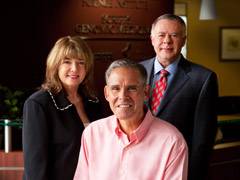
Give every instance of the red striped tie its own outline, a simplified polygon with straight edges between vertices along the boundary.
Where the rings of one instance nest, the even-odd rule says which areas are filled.
[[[160,72],[160,76],[159,81],[158,79],[155,83],[155,85],[153,89],[152,95],[151,108],[154,115],[156,115],[158,111],[159,106],[165,90],[166,90],[167,84],[167,75],[169,74],[167,70],[162,69]]]

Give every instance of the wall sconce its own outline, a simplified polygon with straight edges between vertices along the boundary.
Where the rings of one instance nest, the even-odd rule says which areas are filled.
[[[201,0],[200,14],[199,19],[202,20],[211,20],[216,19],[217,15],[216,14],[216,9],[215,0]]]

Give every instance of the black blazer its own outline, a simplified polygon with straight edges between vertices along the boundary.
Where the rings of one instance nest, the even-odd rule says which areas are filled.
[[[76,169],[80,149],[81,137],[84,127],[79,117],[75,106],[72,106],[64,110],[59,110],[55,107],[57,106],[61,108],[70,104],[70,103],[62,91],[55,97],[56,105],[47,91],[39,90],[28,98],[24,104],[23,119],[23,141],[24,163],[25,170],[24,171],[24,180],[72,180]],[[84,103],[85,109],[88,116],[91,121],[102,117],[98,110],[99,108],[99,103],[85,98]]]
[[[188,61],[182,56],[179,62],[177,71],[170,85],[167,89],[161,102],[159,111],[157,115],[158,117],[171,123],[177,127],[184,136],[189,148],[189,180],[204,180],[207,174],[207,170],[211,151],[214,143],[217,126],[217,121],[216,106],[218,94],[218,87],[216,74],[210,70],[204,67]],[[147,70],[148,74],[148,83],[151,82],[152,74],[153,74],[154,58],[141,62]]]

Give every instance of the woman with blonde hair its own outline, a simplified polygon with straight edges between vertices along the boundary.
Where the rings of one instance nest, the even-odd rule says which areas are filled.
[[[47,58],[45,79],[40,89],[29,97],[24,104],[23,121],[23,141],[24,163],[24,180],[52,180],[54,179],[69,180],[73,179],[74,174],[77,164],[80,147],[82,133],[85,127],[92,121],[101,118],[99,102],[92,89],[93,63],[93,55],[91,50],[87,44],[78,36],[67,36],[59,39],[54,45]]]

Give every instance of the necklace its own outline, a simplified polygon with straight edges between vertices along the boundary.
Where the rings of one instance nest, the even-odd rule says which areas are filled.
[[[48,90],[48,92],[50,95],[55,107],[57,107],[55,108],[61,111],[63,111],[71,107],[73,104],[70,104],[66,106],[61,108],[57,106],[59,105],[56,104],[56,102],[51,92]]]

